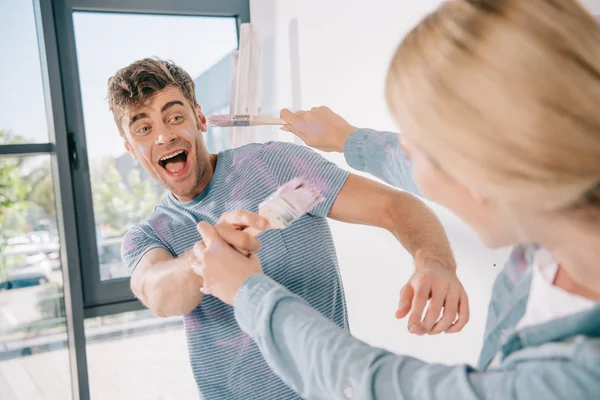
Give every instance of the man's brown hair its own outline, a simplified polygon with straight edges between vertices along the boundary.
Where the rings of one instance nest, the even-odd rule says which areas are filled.
[[[139,107],[157,93],[169,87],[178,87],[193,108],[197,105],[194,82],[187,72],[172,62],[155,58],[143,58],[121,69],[112,77],[108,81],[108,96],[109,106],[122,136],[121,121],[126,112],[132,107]]]

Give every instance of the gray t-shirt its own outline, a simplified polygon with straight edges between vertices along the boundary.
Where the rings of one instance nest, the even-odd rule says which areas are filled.
[[[258,254],[265,274],[302,297],[312,306],[337,325],[348,329],[345,300],[333,241],[326,217],[349,174],[306,147],[287,143],[271,142],[264,144],[253,144],[219,153],[215,173],[207,188],[191,202],[181,203],[169,193],[146,221],[130,230],[124,239],[122,249],[123,260],[132,271],[145,253],[154,248],[163,248],[178,257],[201,239],[195,225],[202,220],[215,224],[223,212],[242,209],[258,213],[258,205],[284,183],[296,177],[303,177],[317,186],[322,192],[326,200],[285,230],[272,230],[259,235],[262,246]],[[191,364],[201,398],[206,400],[299,399],[297,395],[272,373],[260,354],[254,342],[239,329],[231,307],[212,296],[207,296],[194,311],[184,317]]]

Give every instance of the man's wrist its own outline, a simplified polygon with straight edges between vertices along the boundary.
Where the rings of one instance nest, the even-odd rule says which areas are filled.
[[[192,265],[196,260],[193,249],[189,249],[183,253],[180,257],[185,263],[183,266],[183,272],[186,277],[194,282],[195,286],[197,286],[199,292],[203,285],[203,278],[195,270]]]
[[[455,260],[451,254],[444,254],[438,251],[427,249],[419,249],[415,254],[415,268],[429,268],[437,266],[444,268],[453,272],[457,269]]]

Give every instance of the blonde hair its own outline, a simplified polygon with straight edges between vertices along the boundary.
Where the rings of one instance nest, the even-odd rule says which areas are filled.
[[[387,82],[387,97],[390,108],[402,130],[430,157],[452,176],[483,193],[510,202],[525,202],[547,210],[600,205],[600,25],[574,0],[457,0],[446,2],[411,31],[398,48],[390,65]]]

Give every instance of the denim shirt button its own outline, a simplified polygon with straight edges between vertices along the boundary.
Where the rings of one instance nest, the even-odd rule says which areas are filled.
[[[346,387],[343,392],[346,397],[346,398],[351,399],[353,398],[353,389],[350,387]]]

